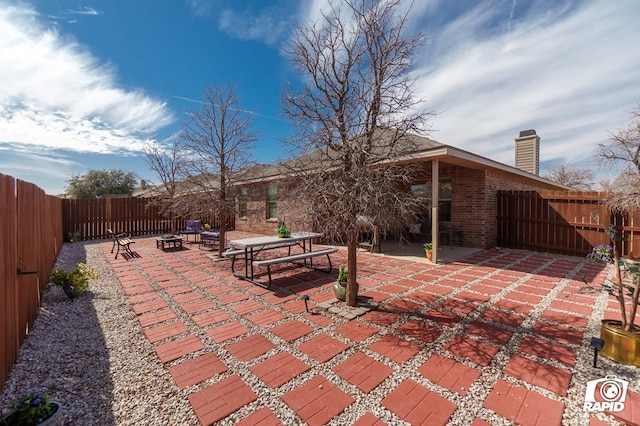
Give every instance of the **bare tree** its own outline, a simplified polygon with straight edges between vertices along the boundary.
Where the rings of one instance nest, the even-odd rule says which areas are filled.
[[[590,191],[592,188],[594,179],[594,175],[591,169],[584,167],[573,167],[563,164],[559,164],[548,171],[543,177],[563,185],[571,187],[581,191]]]
[[[189,181],[193,186],[191,193],[197,200],[210,200],[210,205],[220,219],[220,242],[218,255],[222,256],[227,228],[226,219],[235,213],[235,198],[233,182],[234,173],[251,164],[250,149],[257,138],[251,129],[253,122],[253,113],[240,108],[241,99],[230,84],[213,88],[207,86],[201,111],[191,112],[189,121],[185,125],[181,136],[188,151],[189,160],[185,169]]]
[[[621,166],[622,174],[615,178],[610,192],[605,196],[605,203],[614,211],[625,213],[640,208],[640,104],[631,114],[627,128],[611,135],[609,139],[599,144],[598,158],[603,165],[610,166]]]
[[[151,169],[159,179],[159,183],[150,187],[150,193],[153,197],[151,203],[159,206],[162,214],[169,219],[171,226],[171,232],[176,233],[174,222],[174,217],[181,217],[187,213],[187,206],[185,202],[185,197],[177,197],[180,191],[181,183],[184,177],[183,171],[186,164],[186,160],[184,148],[179,137],[172,137],[167,144],[162,144],[155,141],[146,143],[144,149],[147,163]]]
[[[287,164],[295,166],[293,183],[300,189],[288,193],[310,212],[314,225],[331,237],[346,237],[348,249],[347,263],[348,275],[346,302],[349,306],[355,306],[357,293],[357,268],[358,230],[367,222],[383,228],[393,228],[410,221],[410,217],[416,215],[423,200],[413,195],[409,190],[415,170],[411,166],[399,167],[390,165],[411,152],[416,138],[409,133],[426,133],[428,113],[422,110],[412,91],[415,76],[411,75],[414,51],[423,38],[421,34],[409,37],[404,33],[408,11],[401,13],[404,1],[346,0],[329,3],[328,10],[323,12],[318,20],[299,27],[296,31],[289,50],[290,58],[304,79],[300,89],[291,87],[283,95],[284,113],[294,122],[297,133],[291,142],[304,156]]]
[[[640,104],[632,113],[627,128],[614,134],[606,141],[599,144],[599,160],[606,165],[621,165],[623,172],[614,179],[611,191],[604,197],[604,202],[612,211],[624,214],[633,212],[640,208]],[[630,284],[625,283],[621,274],[620,261],[620,251],[617,243],[622,240],[617,237],[618,233],[612,224],[609,228],[610,237],[613,243],[614,269],[616,273],[615,294],[619,302],[622,328],[626,331],[633,332],[635,319],[640,293],[640,280],[637,276],[638,270],[635,266],[635,277]],[[627,316],[625,301],[625,294],[630,297],[630,311]]]

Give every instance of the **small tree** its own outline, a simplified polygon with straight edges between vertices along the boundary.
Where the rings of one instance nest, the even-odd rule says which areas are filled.
[[[593,185],[594,175],[592,171],[588,168],[582,167],[571,167],[563,164],[559,164],[548,171],[543,177],[563,185],[571,187],[581,191],[590,191]]]
[[[290,142],[305,155],[288,163],[295,190],[286,191],[309,214],[315,226],[329,237],[346,237],[348,249],[348,276],[346,304],[355,306],[357,293],[357,235],[365,221],[390,230],[405,225],[419,210],[420,200],[408,191],[416,169],[390,165],[412,151],[414,139],[409,134],[425,132],[427,113],[422,110],[411,89],[414,81],[411,71],[414,51],[422,39],[422,34],[407,38],[405,31],[407,13],[400,14],[402,1],[347,0],[329,3],[329,10],[321,13],[319,20],[298,28],[288,52],[291,59],[303,78],[302,88],[290,88],[283,96],[284,112],[294,123],[298,133]]]
[[[191,186],[189,190],[193,200],[208,202],[220,219],[220,243],[218,255],[222,256],[227,225],[226,219],[235,213],[235,196],[233,182],[234,173],[251,164],[249,151],[253,143],[257,138],[251,129],[253,121],[253,113],[240,108],[241,99],[231,85],[213,88],[206,87],[202,109],[190,113],[190,119],[185,125],[181,137],[188,152],[185,170],[186,178]]]
[[[182,145],[180,138],[174,137],[169,140],[167,144],[162,144],[155,141],[145,144],[144,150],[147,162],[151,170],[153,170],[161,183],[150,187],[150,193],[154,196],[151,200],[151,203],[159,206],[161,214],[169,219],[172,227],[171,232],[175,233],[176,231],[173,218],[178,217],[182,217],[188,213],[188,205],[184,197],[179,196],[182,187],[181,183],[184,177],[184,171],[186,163],[185,149]]]
[[[606,141],[599,144],[599,158],[603,165],[621,165],[623,171],[614,181],[611,190],[605,197],[604,201],[613,213],[627,214],[636,211],[640,208],[640,104],[637,110],[633,111],[627,128],[614,134]],[[640,272],[637,264],[628,267],[633,278],[629,284],[624,281],[621,272],[620,251],[618,247],[621,240],[612,224],[608,231],[613,244],[614,260],[614,267],[616,271],[616,277],[615,288],[611,290],[619,302],[622,328],[627,331],[632,331],[640,293]],[[630,299],[631,304],[629,316],[627,316],[625,305],[625,291]]]
[[[72,198],[79,198],[83,199],[90,198],[98,198],[110,194],[122,194],[130,196],[133,192],[137,181],[136,175],[132,172],[125,172],[121,170],[114,169],[110,170],[93,170],[93,169],[83,174],[73,175],[68,179],[67,194]]]

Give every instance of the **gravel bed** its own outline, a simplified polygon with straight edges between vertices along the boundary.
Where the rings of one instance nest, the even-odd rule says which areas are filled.
[[[49,387],[53,399],[63,403],[66,425],[198,425],[197,420],[185,396],[211,382],[207,381],[191,389],[181,392],[145,336],[104,253],[101,243],[64,243],[55,267],[71,268],[78,262],[84,261],[100,275],[100,279],[90,283],[90,293],[72,303],[58,287],[45,293],[38,319],[21,349],[18,361],[14,366],[0,396],[0,407],[6,408],[13,397],[27,389],[39,386]],[[607,295],[601,293],[579,348],[568,395],[560,397],[544,389],[506,376],[502,371],[512,355],[519,352],[513,349],[567,283],[568,278],[535,306],[525,322],[516,329],[513,339],[502,347],[489,366],[482,368],[480,376],[463,397],[427,380],[416,370],[467,324],[476,319],[504,293],[513,289],[520,282],[514,282],[454,327],[448,328],[424,351],[411,362],[395,366],[391,375],[367,396],[330,370],[358,348],[352,348],[320,366],[301,351],[290,348],[298,358],[314,367],[277,390],[270,390],[259,382],[247,369],[278,351],[272,351],[252,361],[229,367],[228,374],[237,373],[254,389],[262,387],[259,399],[219,422],[223,425],[233,424],[239,419],[263,406],[271,408],[285,424],[298,424],[295,414],[278,397],[317,374],[322,374],[354,397],[356,401],[329,424],[351,424],[368,410],[389,424],[407,424],[378,404],[381,398],[405,380],[410,379],[444,396],[464,409],[457,410],[449,421],[450,425],[469,425],[475,416],[496,424],[508,424],[482,405],[497,378],[511,381],[566,404],[562,424],[567,425],[580,425],[589,423],[589,416],[582,411],[587,381],[613,374],[630,382],[630,391],[640,392],[638,368],[619,365],[600,357],[597,369],[592,368],[593,352],[587,345],[591,337],[599,335],[599,325],[607,303]],[[359,349],[378,361],[384,362],[384,357],[365,348],[377,338],[373,336],[357,345]],[[608,424],[618,424],[610,417],[598,413],[597,418]],[[322,331],[338,340],[345,340],[341,335],[326,329]],[[446,297],[468,289],[473,283],[469,282]],[[261,329],[249,321],[242,321],[256,333]],[[317,330],[300,340],[308,341],[318,334]],[[455,357],[459,362],[469,364],[467,359]],[[341,317],[336,325],[346,323]],[[202,335],[203,342],[210,337]]]
[[[170,375],[160,362],[152,346],[145,337],[100,244],[86,242],[82,243],[65,243],[55,265],[69,270],[79,262],[85,262],[99,274],[100,278],[91,282],[86,295],[71,302],[59,287],[44,293],[41,308],[33,328],[20,349],[18,361],[13,367],[0,395],[0,408],[7,409],[12,399],[26,390],[40,386],[49,388],[52,399],[62,403],[66,425],[198,425],[197,420],[187,400],[183,398]]]

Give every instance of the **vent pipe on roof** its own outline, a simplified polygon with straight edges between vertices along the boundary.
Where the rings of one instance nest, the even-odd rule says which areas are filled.
[[[520,131],[519,137],[515,138],[515,167],[527,172],[537,175],[539,175],[539,151],[540,139],[537,135],[534,129]]]

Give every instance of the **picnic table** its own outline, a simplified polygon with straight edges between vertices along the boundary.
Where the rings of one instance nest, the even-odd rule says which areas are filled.
[[[332,268],[330,254],[336,252],[337,248],[330,248],[313,251],[312,240],[323,237],[322,233],[308,232],[291,233],[290,237],[281,238],[277,236],[264,236],[233,240],[229,242],[230,249],[222,254],[226,257],[232,259],[232,272],[235,276],[267,288],[271,286],[271,266],[282,263],[303,261],[305,266],[313,267],[313,258],[327,255],[328,269],[324,272],[330,272]],[[267,267],[268,283],[255,280],[255,267],[263,267]],[[238,255],[244,258],[244,274],[242,275],[235,270],[235,262]],[[288,249],[286,256],[272,250],[286,247]],[[291,254],[291,247],[298,247],[302,249],[302,253]],[[270,256],[264,257],[265,252],[269,252]]]

